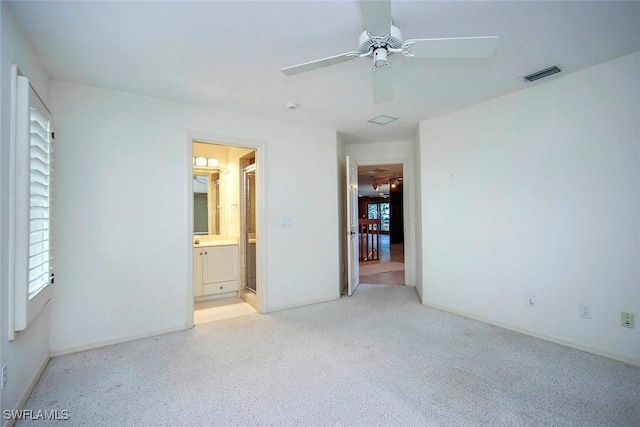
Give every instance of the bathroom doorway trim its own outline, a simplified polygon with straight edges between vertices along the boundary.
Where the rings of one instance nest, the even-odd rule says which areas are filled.
[[[266,313],[268,309],[267,299],[266,242],[266,211],[265,207],[266,195],[266,161],[265,157],[266,145],[264,141],[254,140],[223,135],[195,132],[189,132],[187,138],[187,147],[185,160],[187,173],[185,177],[188,212],[186,218],[185,236],[184,240],[186,249],[188,270],[187,278],[186,321],[189,328],[194,326],[193,311],[194,306],[193,283],[193,211],[192,182],[193,142],[207,143],[242,148],[254,149],[256,153],[256,226],[259,236],[256,245],[256,269],[257,309],[258,313]]]

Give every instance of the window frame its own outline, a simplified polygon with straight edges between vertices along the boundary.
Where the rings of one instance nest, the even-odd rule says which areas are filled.
[[[51,200],[52,138],[51,124],[52,114],[30,84],[28,79],[19,72],[18,68],[14,65],[12,71],[11,152],[11,193],[10,197],[12,229],[10,236],[13,258],[10,264],[13,286],[10,286],[9,307],[10,324],[9,339],[14,339],[14,332],[24,330],[42,311],[52,296]],[[31,181],[32,173],[31,168],[32,108],[36,109],[46,124],[44,131],[45,141],[45,191],[44,200],[46,231],[46,236],[43,253],[46,258],[43,263],[46,276],[44,285],[30,296],[30,285],[29,270],[31,266],[30,260],[31,232]]]

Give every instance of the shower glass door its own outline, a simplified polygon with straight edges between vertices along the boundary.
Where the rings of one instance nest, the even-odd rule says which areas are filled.
[[[256,292],[256,204],[256,187],[255,164],[244,168],[244,181],[246,202],[245,205],[246,212],[245,212],[247,236],[246,266],[246,289],[253,292]]]

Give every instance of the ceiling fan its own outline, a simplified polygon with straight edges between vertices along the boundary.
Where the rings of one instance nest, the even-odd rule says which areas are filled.
[[[351,61],[358,58],[368,57],[373,58],[372,74],[374,99],[376,103],[386,102],[393,99],[392,75],[388,57],[394,54],[399,53],[407,57],[452,58],[476,58],[491,57],[495,52],[498,41],[498,36],[416,39],[403,40],[401,31],[392,24],[390,0],[371,1],[361,0],[358,3],[364,30],[359,37],[359,50],[345,53],[288,67],[280,69],[285,75],[290,76],[326,67]]]

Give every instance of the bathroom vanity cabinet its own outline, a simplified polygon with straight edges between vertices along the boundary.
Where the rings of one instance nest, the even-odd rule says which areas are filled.
[[[194,254],[193,258],[194,266],[193,276],[194,284],[194,297],[201,297],[232,292],[237,292],[239,288],[238,271],[238,244],[217,244],[213,245],[194,247]]]

